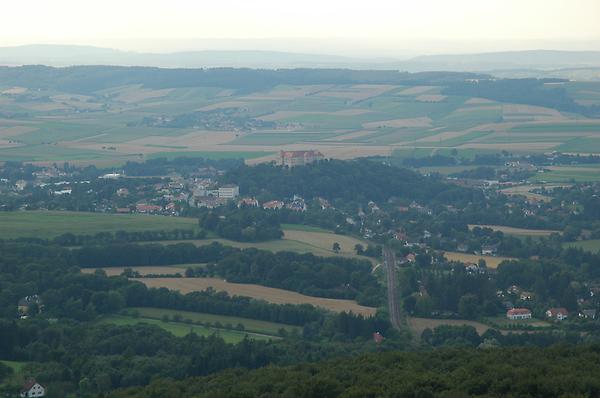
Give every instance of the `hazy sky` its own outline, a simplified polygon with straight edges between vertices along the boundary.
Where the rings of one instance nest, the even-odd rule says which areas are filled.
[[[165,51],[165,44],[176,40],[156,41],[147,39],[233,38],[249,39],[264,38],[360,38],[369,43],[378,43],[381,48],[393,46],[413,47],[416,39],[442,43],[460,42],[468,47],[469,43],[506,43],[501,45],[518,47],[539,45],[560,47],[575,40],[600,41],[600,0],[303,0],[166,0],[3,0],[0,45],[13,45],[33,43],[99,44],[128,49]],[[181,41],[180,46],[194,47],[193,41]]]

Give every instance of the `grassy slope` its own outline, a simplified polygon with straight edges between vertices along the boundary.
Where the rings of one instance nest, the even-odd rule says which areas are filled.
[[[240,317],[210,314],[175,310],[141,307],[131,308],[138,312],[140,317],[160,320],[165,314],[172,318],[176,314],[182,315],[182,319],[188,319],[194,322],[198,322],[214,324],[216,321],[224,325],[230,324],[235,327],[238,324],[242,324],[247,332],[252,332],[261,334],[276,335],[280,329],[284,329],[289,332],[300,329],[299,327],[278,323],[251,319]]]
[[[245,336],[255,339],[262,340],[268,340],[274,337],[259,334],[255,334],[247,332],[212,328],[180,322],[164,322],[159,320],[147,318],[137,318],[129,316],[116,315],[112,315],[101,318],[100,322],[118,325],[132,325],[140,323],[144,323],[160,327],[176,336],[181,337],[193,332],[201,336],[208,336],[216,334],[229,343],[237,343],[243,340]]]

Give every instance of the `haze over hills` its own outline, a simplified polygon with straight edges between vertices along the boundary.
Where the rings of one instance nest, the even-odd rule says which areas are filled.
[[[27,46],[0,47],[0,64],[14,66],[18,65],[39,64],[54,66],[89,65],[149,66],[173,68],[224,67],[273,68],[340,68],[363,69],[382,69],[414,71],[494,71],[504,75],[508,74],[528,76],[537,75],[561,76],[570,77],[567,69],[594,70],[600,67],[600,51],[575,51],[541,50],[515,51],[463,54],[424,55],[405,60],[391,57],[352,57],[336,55],[274,51],[248,50],[216,50],[186,51],[167,53],[137,52],[90,46],[56,45],[25,45]],[[599,75],[596,70],[591,76]]]

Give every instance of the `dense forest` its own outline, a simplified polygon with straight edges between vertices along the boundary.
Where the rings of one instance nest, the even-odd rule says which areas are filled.
[[[572,99],[564,88],[556,85],[550,86],[546,83],[560,83],[565,81],[553,79],[530,79],[507,79],[471,80],[453,83],[443,90],[444,94],[471,97],[479,97],[501,102],[518,103],[540,106],[556,109],[565,112],[579,113],[589,117],[600,117],[600,109],[597,105],[585,106],[578,103]]]
[[[576,348],[558,347],[544,349],[528,348],[496,349],[444,349],[437,351],[413,353],[380,353],[349,359],[342,359],[316,364],[308,364],[289,367],[270,367],[254,371],[230,370],[205,378],[196,378],[178,382],[166,380],[157,380],[147,387],[115,392],[109,396],[116,398],[161,397],[227,397],[246,398],[262,396],[269,397],[447,397],[471,396],[490,397],[531,397],[535,396],[552,397],[591,397],[600,395],[600,347],[596,345]]]
[[[238,184],[242,193],[263,198],[284,198],[299,195],[307,199],[321,197],[332,201],[334,205],[347,202],[365,204],[369,201],[384,202],[391,198],[402,199],[406,201],[418,200],[426,203],[435,202],[452,203],[473,201],[483,199],[480,192],[459,187],[442,182],[440,178],[423,176],[413,171],[390,166],[384,163],[366,160],[348,161],[329,160],[306,166],[288,169],[271,165],[260,165],[253,167],[242,167],[230,171],[222,178],[223,182]]]
[[[241,93],[268,89],[281,84],[296,85],[321,84],[389,84],[412,85],[438,85],[466,79],[485,78],[489,76],[472,73],[446,72],[429,72],[413,73],[393,71],[334,69],[283,69],[275,70],[242,68],[186,69],[175,69],[143,67],[89,66],[79,66],[60,68],[41,66],[23,66],[21,67],[0,67],[0,83],[4,83],[8,86],[19,86],[34,89],[52,89],[75,93],[90,93],[111,87],[139,84],[149,88],[198,87],[220,87],[233,89]]]

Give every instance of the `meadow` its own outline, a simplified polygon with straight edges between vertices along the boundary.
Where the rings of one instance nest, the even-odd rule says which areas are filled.
[[[144,307],[132,307],[127,310],[133,312],[138,316],[142,318],[161,320],[165,317],[169,317],[169,319],[180,318],[187,321],[190,320],[194,323],[201,323],[205,325],[211,324],[214,328],[216,324],[227,325],[228,330],[240,324],[244,326],[244,331],[262,334],[277,336],[280,330],[284,330],[290,333],[302,331],[300,327],[278,323],[258,320],[240,317],[210,314],[185,311]]]
[[[466,263],[477,263],[481,259],[485,261],[488,268],[495,269],[499,266],[498,265],[504,261],[514,260],[514,258],[497,256],[481,255],[470,254],[466,253],[452,252],[444,252],[444,256],[451,261],[458,261]]]
[[[372,258],[357,255],[354,249],[356,244],[360,244],[366,247],[368,242],[357,238],[345,235],[341,235],[319,228],[298,225],[282,224],[284,235],[282,239],[259,242],[241,242],[220,238],[214,238],[194,240],[160,241],[155,243],[170,244],[186,242],[192,243],[198,246],[208,245],[215,242],[225,245],[243,249],[250,248],[255,248],[275,252],[284,251],[288,251],[300,253],[311,253],[318,256],[340,256],[352,258],[357,258],[369,261],[374,264],[376,260]],[[333,244],[336,242],[340,244],[340,252],[336,254],[333,250]]]
[[[53,211],[17,211],[15,212],[0,212],[0,239],[13,239],[27,237],[45,238],[49,239],[67,233],[72,233],[76,235],[91,235],[101,232],[116,232],[120,230],[131,232],[185,229],[197,229],[197,220],[192,218],[158,216],[137,214],[117,214]]]
[[[148,318],[120,315],[110,315],[101,318],[98,323],[107,323],[119,326],[132,325],[143,323],[159,327],[169,332],[178,337],[182,337],[193,332],[198,335],[207,337],[213,335],[221,337],[228,343],[238,343],[242,341],[247,337],[259,340],[270,340],[275,337],[266,335],[248,332],[217,328],[210,327],[192,324],[192,323],[165,321]]]

